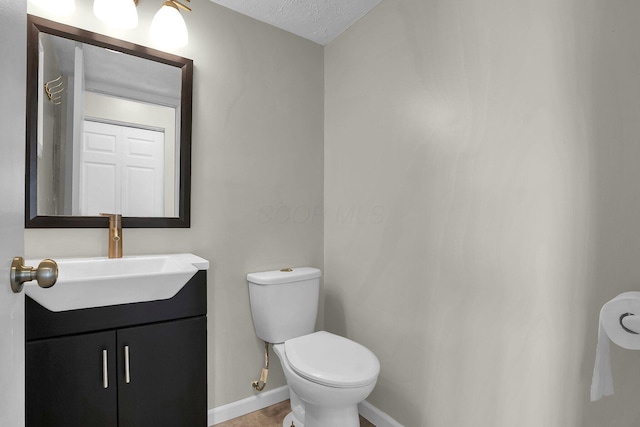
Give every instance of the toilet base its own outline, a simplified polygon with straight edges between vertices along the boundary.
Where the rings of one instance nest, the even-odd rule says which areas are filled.
[[[282,426],[285,427],[304,427],[304,424],[298,420],[295,416],[293,412],[291,412],[284,418]]]
[[[352,405],[337,407],[321,407],[306,403],[305,406],[305,427],[360,427],[359,415],[357,405]]]
[[[360,421],[357,406],[346,408],[315,408],[309,405],[305,416],[308,417],[307,427],[327,427],[331,426],[350,427],[360,427]],[[306,425],[295,417],[294,413],[291,412],[284,418],[282,427],[303,427]]]

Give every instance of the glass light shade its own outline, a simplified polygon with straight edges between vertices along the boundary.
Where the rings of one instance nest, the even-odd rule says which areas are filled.
[[[188,33],[186,24],[181,14],[176,7],[164,4],[155,15],[151,24],[150,35],[154,42],[159,46],[163,48],[175,48],[182,47],[188,44]]]
[[[33,4],[53,14],[60,16],[69,16],[75,12],[75,0],[28,0]]]
[[[138,24],[138,16],[136,6],[133,0],[94,0],[93,12],[103,22],[116,28],[123,29],[130,29],[135,28]]]

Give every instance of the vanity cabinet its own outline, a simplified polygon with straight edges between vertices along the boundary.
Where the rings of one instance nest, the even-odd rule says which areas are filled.
[[[56,426],[71,425],[78,426],[111,427],[117,426],[116,364],[115,358],[107,359],[108,382],[111,387],[102,388],[102,354],[103,348],[108,354],[115,355],[115,343],[113,339],[114,332],[104,332],[49,339],[26,343],[27,426]]]
[[[146,427],[205,427],[207,422],[206,357],[206,271],[199,271],[175,297],[166,300],[62,312],[51,312],[27,297],[26,316],[26,427]]]

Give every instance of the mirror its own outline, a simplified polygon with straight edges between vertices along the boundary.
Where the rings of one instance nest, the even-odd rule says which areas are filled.
[[[25,228],[107,227],[108,220],[99,213],[122,213],[124,227],[190,227],[191,114],[193,69],[192,60],[29,15],[28,19],[26,213]]]

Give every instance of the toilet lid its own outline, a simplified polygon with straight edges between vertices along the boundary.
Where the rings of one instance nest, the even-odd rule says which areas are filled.
[[[377,379],[380,367],[378,359],[369,349],[351,340],[323,331],[322,331],[288,340],[284,343],[286,356],[289,364],[296,373],[309,380],[324,385],[335,387],[356,387],[369,384]]]

